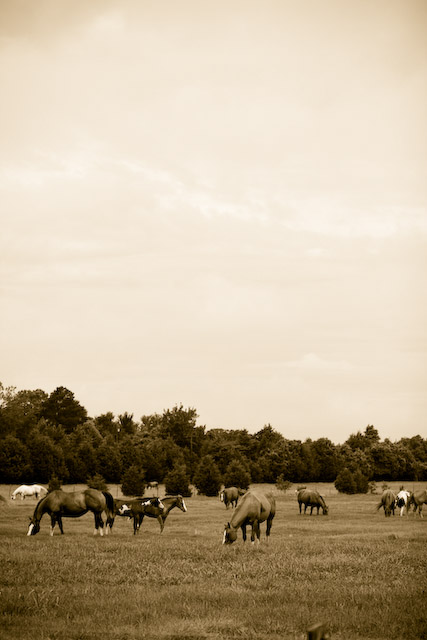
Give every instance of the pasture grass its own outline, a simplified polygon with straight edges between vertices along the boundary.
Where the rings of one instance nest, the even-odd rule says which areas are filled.
[[[210,639],[302,640],[307,637],[306,629],[314,622],[325,621],[330,624],[333,639],[412,640],[427,638],[426,594],[427,589],[426,554],[427,519],[412,516],[385,518],[383,511],[375,511],[380,495],[345,496],[337,493],[332,485],[315,485],[325,497],[330,509],[330,516],[299,515],[293,487],[285,494],[276,491],[277,507],[270,543],[266,545],[263,524],[261,545],[243,544],[240,532],[237,542],[229,546],[221,544],[224,523],[233,515],[217,498],[197,496],[187,499],[188,513],[174,509],[169,516],[162,535],[157,521],[145,518],[140,534],[134,537],[131,522],[117,517],[111,536],[93,537],[93,516],[88,514],[78,519],[64,519],[65,535],[49,536],[49,517],[44,515],[38,536],[26,537],[28,518],[34,510],[35,500],[10,502],[10,487],[0,487],[0,493],[8,499],[0,507],[0,639],[5,640],[63,640]]]

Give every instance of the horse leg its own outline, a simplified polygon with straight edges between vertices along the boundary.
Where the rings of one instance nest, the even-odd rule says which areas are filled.
[[[51,515],[51,523],[50,532],[50,536],[53,536],[54,532],[54,529],[56,521],[56,517],[52,514]]]
[[[260,541],[260,525],[258,520],[256,520],[252,523],[251,542],[253,544],[255,543],[255,539],[256,539],[259,545]]]
[[[160,525],[160,532],[162,533],[164,529],[165,520],[162,515],[159,515],[157,518],[158,521]]]
[[[269,538],[272,526],[272,520],[273,520],[270,516],[267,520],[266,529],[266,533],[267,543],[269,540]]]
[[[244,542],[246,542],[247,537],[246,528],[246,524],[242,524],[241,527],[243,539]]]
[[[63,528],[62,519],[61,515],[58,515],[57,518],[58,525],[62,536],[64,533]]]

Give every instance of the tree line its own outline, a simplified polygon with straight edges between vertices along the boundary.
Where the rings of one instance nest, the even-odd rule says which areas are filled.
[[[96,475],[111,483],[119,483],[132,489],[151,481],[164,482],[169,490],[191,495],[190,483],[205,495],[216,495],[221,485],[236,484],[244,488],[251,483],[316,482],[343,482],[351,493],[366,491],[368,481],[403,480],[427,480],[427,441],[418,435],[392,442],[388,439],[381,441],[373,424],[353,434],[342,444],[335,444],[327,438],[299,440],[287,439],[268,423],[253,435],[245,429],[208,429],[197,424],[198,415],[194,408],[186,408],[181,405],[135,420],[132,414],[126,412],[116,417],[111,411],[91,418],[69,389],[58,386],[50,395],[40,389],[19,391],[0,383],[0,483],[48,482],[54,477],[65,483],[85,483]],[[143,492],[130,490],[129,494]]]

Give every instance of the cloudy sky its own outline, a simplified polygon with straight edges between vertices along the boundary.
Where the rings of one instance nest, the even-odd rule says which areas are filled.
[[[423,0],[226,0],[2,0],[0,7],[0,303],[0,379],[5,386],[52,391],[59,385],[69,388],[92,416],[129,411],[136,418],[181,404],[195,409],[206,428],[247,428],[252,434],[268,423],[289,438],[328,437],[336,444],[372,423],[384,439],[427,434],[427,211],[426,207],[427,3]]]

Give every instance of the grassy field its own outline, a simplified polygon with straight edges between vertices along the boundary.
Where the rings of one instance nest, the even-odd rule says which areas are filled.
[[[300,516],[293,486],[286,494],[277,492],[277,512],[268,546],[263,535],[261,545],[242,544],[241,534],[232,546],[222,546],[223,525],[232,515],[217,498],[195,496],[186,500],[189,512],[171,511],[162,536],[156,520],[145,519],[140,535],[133,536],[131,522],[117,517],[112,536],[93,537],[93,517],[90,513],[79,519],[64,519],[65,535],[49,536],[49,517],[44,516],[38,536],[26,537],[28,517],[33,512],[36,501],[11,501],[8,496],[15,487],[0,486],[0,492],[7,500],[0,504],[0,639],[5,640],[63,640],[210,639],[303,640],[308,626],[314,622],[328,621],[333,640],[413,640],[427,637],[427,517],[384,517],[384,512],[374,510],[380,495],[345,496],[337,493],[332,484],[315,486],[324,495],[330,508],[329,516]],[[425,488],[425,483],[406,483],[409,490]],[[116,486],[109,488],[115,497],[120,494]]]

